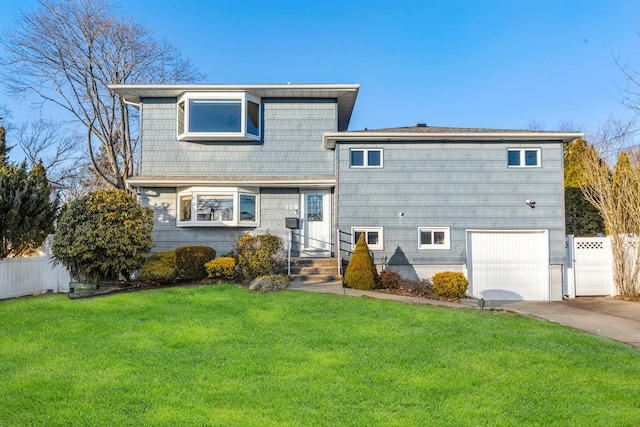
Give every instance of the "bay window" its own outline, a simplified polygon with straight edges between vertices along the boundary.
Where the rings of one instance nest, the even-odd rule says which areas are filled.
[[[241,92],[230,92],[226,93],[186,93],[177,99],[177,139],[189,141],[221,141],[225,140],[240,141],[245,140],[252,141],[259,140],[261,136],[261,119],[260,98]]]
[[[191,187],[178,192],[178,206],[177,225],[182,227],[189,226],[205,227],[214,226],[239,226],[258,226],[258,204],[259,200],[258,189],[252,188],[223,187],[219,188],[209,187]]]

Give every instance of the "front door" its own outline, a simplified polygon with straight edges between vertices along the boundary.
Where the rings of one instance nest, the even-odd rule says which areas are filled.
[[[331,257],[331,194],[329,189],[301,190],[302,247],[301,256],[326,257]]]

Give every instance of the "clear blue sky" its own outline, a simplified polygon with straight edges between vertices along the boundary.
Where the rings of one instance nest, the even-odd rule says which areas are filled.
[[[272,1],[122,0],[118,11],[151,28],[157,35],[175,43],[206,77],[202,83],[360,83],[361,88],[349,129],[409,126],[421,122],[436,126],[505,128],[525,128],[533,119],[553,131],[561,121],[572,120],[587,130],[600,124],[610,115],[629,115],[618,100],[624,80],[614,61],[616,57],[640,70],[640,2],[616,0],[538,1],[511,0],[505,1]],[[37,4],[36,0],[4,1],[0,23],[3,29],[11,27],[19,10],[30,10]],[[25,109],[0,92],[0,102],[17,112]]]

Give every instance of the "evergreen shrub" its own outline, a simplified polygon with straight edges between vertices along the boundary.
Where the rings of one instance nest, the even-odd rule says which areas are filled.
[[[120,274],[126,281],[131,272],[138,270],[146,260],[146,254],[154,246],[152,236],[153,224],[153,213],[151,209],[141,207],[134,197],[122,190],[99,190],[74,200],[65,206],[63,213],[58,221],[52,247],[53,255],[71,274],[74,279],[97,283],[106,280],[117,280]]]
[[[368,290],[380,287],[380,280],[374,263],[369,252],[368,246],[364,238],[364,234],[361,234],[348,265],[343,278],[343,285],[350,288],[362,290]]]
[[[443,298],[452,299],[458,299],[463,297],[466,295],[468,287],[468,282],[463,273],[459,272],[440,272],[432,277],[432,289],[435,294]]]
[[[54,224],[59,208],[58,198],[51,200],[51,189],[48,182],[45,169],[41,161],[28,171],[26,160],[19,165],[8,161],[8,152],[12,149],[6,145],[4,128],[0,125],[0,258],[10,258],[23,256],[40,247],[50,233],[54,233]]]
[[[159,252],[152,255],[145,261],[140,270],[140,277],[142,280],[160,284],[165,284],[174,283],[177,275],[176,270],[176,256],[175,251],[168,251],[164,252]]]
[[[235,276],[236,259],[232,257],[225,256],[210,261],[205,264],[205,269],[209,278],[213,279],[222,280],[233,280]]]
[[[253,279],[257,277],[284,273],[286,270],[286,262],[282,240],[277,236],[269,234],[253,235],[246,233],[239,237],[237,247],[237,258],[242,276],[246,279]]]
[[[207,246],[195,245],[193,246],[183,246],[179,247],[175,250],[176,260],[176,270],[177,276],[180,280],[191,281],[196,281],[201,280],[207,277],[207,273],[205,269],[205,264],[215,258],[217,252],[212,248]]]

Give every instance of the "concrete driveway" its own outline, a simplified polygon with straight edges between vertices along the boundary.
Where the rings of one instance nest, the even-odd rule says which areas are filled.
[[[553,302],[515,301],[502,301],[495,307],[559,323],[571,327],[611,338],[631,345],[640,348],[640,303],[616,300],[611,298],[599,297],[581,297],[576,299]]]

